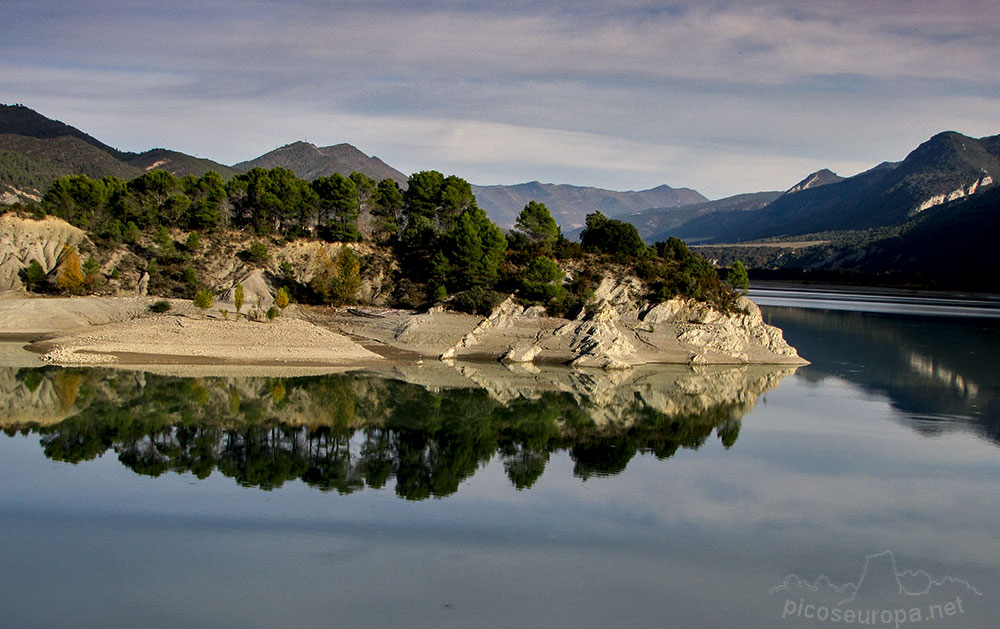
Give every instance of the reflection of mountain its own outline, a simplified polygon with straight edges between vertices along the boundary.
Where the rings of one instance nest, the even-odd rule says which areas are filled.
[[[73,462],[91,459],[113,448],[122,463],[138,473],[156,476],[169,471],[190,472],[204,478],[217,469],[242,484],[269,489],[298,478],[321,489],[349,493],[367,486],[379,489],[394,477],[398,495],[412,500],[455,493],[460,483],[499,453],[511,482],[518,488],[530,487],[543,471],[551,453],[568,449],[577,477],[616,474],[639,452],[667,459],[679,448],[699,448],[714,432],[728,448],[737,440],[741,417],[755,406],[758,396],[792,371],[750,367],[699,369],[645,369],[624,373],[533,369],[510,372],[508,386],[502,385],[503,367],[463,366],[491,384],[491,389],[473,385],[470,373],[464,373],[450,386],[441,386],[445,374],[437,374],[435,387],[361,373],[293,378],[179,378],[146,373],[87,369],[44,369],[0,370],[0,424],[8,433],[29,428],[39,433],[48,458]],[[28,395],[33,391],[54,391],[50,396]],[[417,370],[412,379],[429,377]]]
[[[818,379],[833,376],[844,379],[866,390],[887,395],[894,406],[905,412],[913,428],[928,434],[938,433],[954,426],[963,426],[1000,443],[1000,360],[1000,342],[995,323],[964,319],[901,317],[860,313],[775,307],[767,307],[765,316],[782,329],[785,337],[812,364],[799,372],[799,377]]]

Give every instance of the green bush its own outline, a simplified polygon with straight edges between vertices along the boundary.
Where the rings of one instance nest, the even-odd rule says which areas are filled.
[[[554,299],[560,299],[566,294],[566,289],[562,286],[563,272],[555,261],[546,257],[539,257],[532,261],[522,281],[521,294],[524,298],[535,302],[546,303]]]
[[[487,315],[506,298],[504,294],[479,286],[475,286],[471,288],[455,295],[450,303],[451,307],[455,310],[471,314]]]
[[[194,295],[193,304],[200,309],[205,310],[211,307],[213,303],[213,296],[211,292],[207,290],[200,290]]]
[[[134,245],[137,244],[142,235],[141,231],[134,221],[128,221],[126,226],[122,233],[122,238],[126,243]]]
[[[270,254],[267,247],[263,242],[255,241],[250,246],[247,253],[247,256],[250,261],[256,264],[266,264],[270,259]]]
[[[185,267],[181,275],[182,280],[189,290],[196,290],[198,283],[197,272],[192,267]]]
[[[148,308],[151,312],[158,313],[165,313],[171,309],[171,305],[169,301],[165,300],[159,300],[151,304],[150,304]]]
[[[28,290],[34,292],[41,292],[45,290],[48,281],[47,275],[37,259],[32,259],[27,267],[23,268],[20,272],[21,278]]]

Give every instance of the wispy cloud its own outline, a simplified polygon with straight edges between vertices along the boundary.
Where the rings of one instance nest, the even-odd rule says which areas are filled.
[[[498,8],[486,2],[223,2],[203,4],[80,2],[57,10],[44,1],[18,9],[1,29],[0,96],[7,102],[22,102],[130,149],[162,143],[227,161],[249,158],[247,135],[275,145],[298,138],[277,136],[293,127],[314,142],[373,141],[358,147],[398,166],[449,167],[482,184],[542,178],[625,188],[667,183],[695,187],[712,196],[789,185],[815,165],[860,169],[885,159],[896,159],[932,133],[948,128],[976,135],[993,134],[1000,97],[1000,41],[994,36],[1000,21],[988,2],[891,1],[878,3],[777,1],[746,7],[745,3],[558,2],[516,3]],[[731,172],[706,172],[725,162]],[[244,127],[223,133],[227,120]]]

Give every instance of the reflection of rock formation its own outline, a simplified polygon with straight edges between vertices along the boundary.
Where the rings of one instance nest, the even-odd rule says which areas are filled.
[[[435,363],[428,369],[406,368],[393,379],[362,373],[294,378],[181,378],[112,370],[50,368],[2,372],[0,387],[8,412],[1,420],[5,430],[32,427],[41,434],[46,455],[56,460],[85,461],[113,448],[122,463],[139,473],[155,476],[171,470],[206,476],[216,469],[243,484],[271,488],[293,478],[340,493],[381,486],[395,478],[397,494],[413,500],[449,494],[497,454],[516,487],[528,488],[543,471],[552,451],[568,450],[580,477],[619,473],[639,451],[667,459],[679,448],[697,448],[715,433],[728,449],[739,435],[739,419],[791,369],[769,370],[760,367],[639,369],[626,372]]]
[[[0,368],[0,427],[41,426],[56,424],[80,411],[76,404],[81,380],[80,375],[69,372],[54,372],[44,376],[40,370],[32,369]]]
[[[912,371],[921,376],[935,381],[942,384],[958,393],[964,400],[973,401],[978,397],[979,385],[974,382],[967,381],[965,377],[944,364],[940,364],[932,357],[914,351],[909,354],[909,365]]]

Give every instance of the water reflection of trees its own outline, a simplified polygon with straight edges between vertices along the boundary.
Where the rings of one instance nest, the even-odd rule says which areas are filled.
[[[465,387],[434,389],[397,380],[357,374],[280,379],[180,378],[130,372],[51,369],[19,371],[6,379],[7,396],[23,395],[37,405],[50,404],[47,423],[0,418],[7,432],[30,430],[39,434],[46,457],[75,464],[114,451],[122,464],[139,474],[190,473],[202,479],[217,471],[243,485],[271,489],[297,478],[318,489],[348,494],[366,487],[380,489],[394,480],[397,495],[415,500],[448,495],[495,456],[501,460],[510,482],[519,489],[530,488],[544,471],[552,452],[567,451],[574,464],[574,474],[582,478],[618,474],[640,452],[668,459],[680,448],[699,448],[715,433],[727,448],[735,444],[742,416],[755,405],[757,396],[787,372],[750,376],[745,371],[702,376],[697,386],[676,386],[676,391],[657,389],[647,382],[642,390],[624,385],[600,405],[578,391],[552,390],[502,401],[483,388]],[[712,381],[733,390],[710,389]]]

